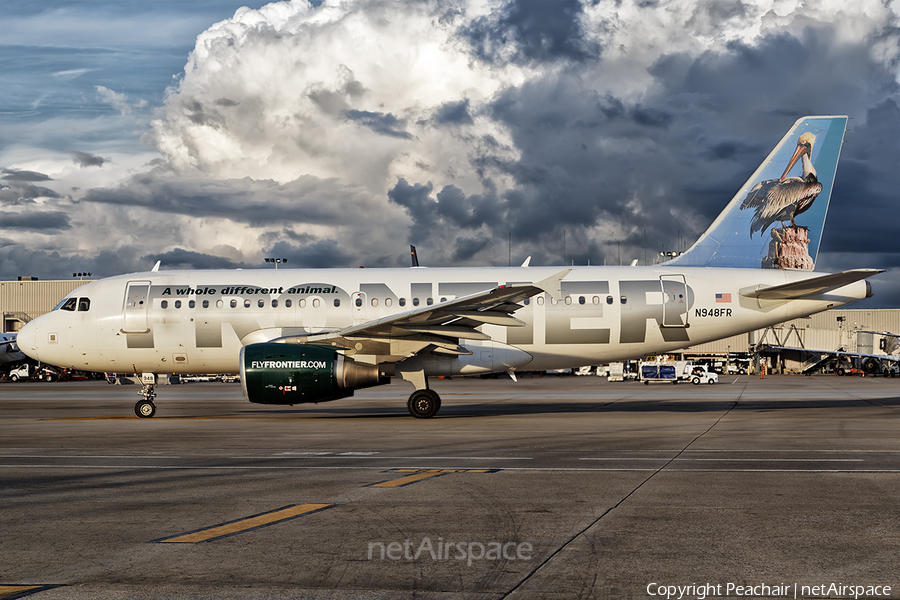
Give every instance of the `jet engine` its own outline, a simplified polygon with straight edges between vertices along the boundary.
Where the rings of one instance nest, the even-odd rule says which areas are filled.
[[[286,405],[323,402],[351,396],[354,390],[388,383],[390,378],[379,371],[378,366],[356,362],[331,347],[267,342],[247,345],[240,350],[240,372],[243,394],[246,400],[252,403]]]

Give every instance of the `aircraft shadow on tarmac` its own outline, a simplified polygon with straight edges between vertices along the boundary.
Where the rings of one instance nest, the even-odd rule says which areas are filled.
[[[602,403],[556,401],[552,402],[509,402],[499,403],[445,404],[435,418],[444,419],[539,414],[592,413],[664,412],[685,413],[722,412],[729,409],[763,412],[787,410],[855,408],[900,408],[900,396],[888,398],[866,399],[837,399],[831,400],[809,399],[767,400],[735,400],[674,401],[670,399],[662,400],[624,400]],[[337,419],[354,418],[409,418],[408,412],[401,406],[370,407],[326,407],[268,410],[250,410],[240,411],[245,415],[267,415],[286,414],[298,416],[308,415],[312,417]]]

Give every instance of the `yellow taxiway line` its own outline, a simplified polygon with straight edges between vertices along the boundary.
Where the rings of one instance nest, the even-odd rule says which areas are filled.
[[[394,469],[388,472],[395,473],[411,473],[403,477],[382,482],[371,485],[370,487],[378,487],[389,488],[402,487],[408,485],[427,479],[453,473],[489,473],[498,471],[498,469]]]
[[[299,504],[285,507],[276,510],[186,533],[166,538],[162,538],[153,541],[159,543],[195,543],[206,542],[244,532],[326,509],[336,505],[330,504]]]

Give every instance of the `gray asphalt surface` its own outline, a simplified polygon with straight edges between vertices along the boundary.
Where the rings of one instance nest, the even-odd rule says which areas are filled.
[[[139,387],[92,382],[0,384],[0,599],[26,590],[17,586],[52,586],[28,596],[37,600],[67,598],[666,598],[666,586],[713,585],[719,593],[688,591],[680,597],[796,597],[844,597],[812,592],[815,585],[890,586],[859,597],[900,598],[900,384],[897,379],[820,376],[740,377],[715,385],[613,383],[594,377],[434,380],[444,405],[432,421],[410,418],[404,405],[411,388],[401,383],[358,392],[355,397],[319,405],[272,407],[244,403],[238,384],[201,383],[159,388],[157,417],[138,420],[131,410]],[[757,586],[744,594],[729,586]]]

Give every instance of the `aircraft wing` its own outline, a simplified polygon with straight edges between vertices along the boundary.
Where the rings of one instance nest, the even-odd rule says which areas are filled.
[[[778,300],[799,299],[819,295],[885,271],[876,269],[856,269],[833,274],[824,275],[800,281],[768,287],[758,286],[754,288],[746,288],[741,290],[741,296]]]
[[[355,350],[360,353],[381,355],[387,362],[400,360],[426,349],[439,353],[459,355],[472,353],[459,344],[459,340],[490,340],[490,336],[476,329],[485,324],[513,327],[526,325],[511,314],[523,306],[519,303],[544,291],[559,299],[561,293],[561,282],[572,270],[565,269],[539,282],[504,285],[466,296],[355,325],[333,332],[307,336],[290,336],[271,341],[308,344],[329,343]]]

